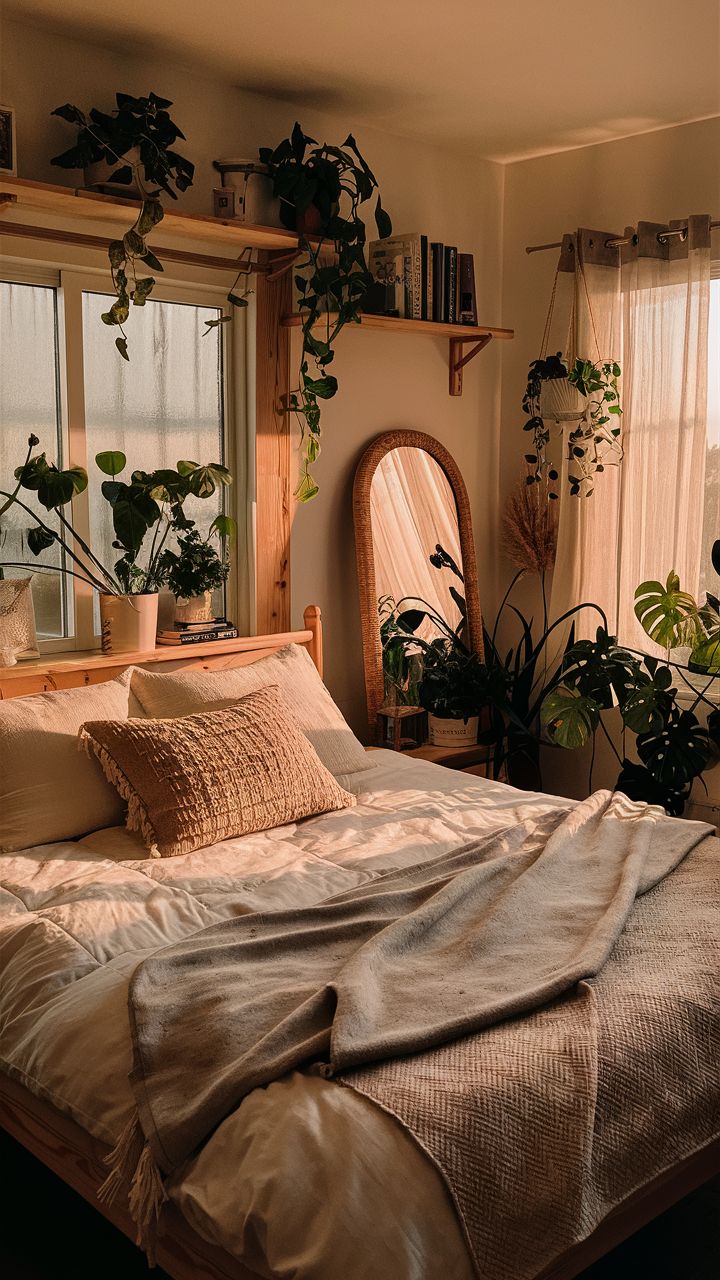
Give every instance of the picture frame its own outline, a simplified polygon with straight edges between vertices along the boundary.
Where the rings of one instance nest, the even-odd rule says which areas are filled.
[[[17,171],[15,112],[12,107],[0,105],[0,176],[15,176]]]

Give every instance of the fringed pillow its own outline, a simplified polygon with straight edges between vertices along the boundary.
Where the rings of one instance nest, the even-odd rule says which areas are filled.
[[[153,857],[170,857],[215,844],[225,839],[272,828],[309,816],[355,805],[355,797],[344,791],[320,761],[318,755],[287,712],[275,687],[251,693],[230,707],[172,719],[87,722],[81,729],[81,738],[88,753],[96,756],[105,774],[128,805],[127,827],[140,831]]]

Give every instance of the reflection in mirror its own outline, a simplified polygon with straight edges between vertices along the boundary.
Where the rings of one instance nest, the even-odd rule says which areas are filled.
[[[440,617],[453,632],[462,627],[464,594],[459,525],[456,501],[448,478],[436,459],[420,448],[397,447],[385,454],[375,471],[370,488],[371,525],[378,606],[381,620],[385,622],[396,608],[407,609],[418,603]],[[441,627],[427,616],[415,632],[429,643],[442,634]]]

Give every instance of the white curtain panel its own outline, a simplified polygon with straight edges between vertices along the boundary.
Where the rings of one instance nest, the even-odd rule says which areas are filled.
[[[704,497],[708,448],[708,349],[711,261],[709,214],[687,218],[687,235],[662,238],[663,233],[681,224],[641,223],[623,250],[619,266],[598,265],[586,259],[583,249],[588,233],[578,232],[575,276],[574,343],[576,353],[594,359],[617,359],[622,367],[621,397],[625,457],[620,467],[607,469],[599,478],[591,498],[571,498],[567,484],[567,461],[563,461],[558,551],[550,607],[555,618],[575,604],[588,599],[602,606],[622,642],[637,647],[653,647],[636,620],[633,609],[635,587],[648,578],[664,579],[671,569],[678,571],[684,589],[697,593],[719,512],[706,513]],[[579,631],[593,635],[597,615],[583,614]]]

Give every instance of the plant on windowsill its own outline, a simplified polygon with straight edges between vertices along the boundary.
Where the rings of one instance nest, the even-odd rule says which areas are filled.
[[[182,508],[190,495],[204,500],[233,481],[230,472],[222,465],[180,461],[176,469],[160,468],[150,473],[134,470],[127,482],[118,479],[128,462],[121,451],[98,452],[94,461],[102,475],[101,494],[110,506],[115,537],[112,547],[122,553],[111,569],[100,561],[63,511],[88,485],[88,473],[81,467],[61,469],[48,461],[44,453],[34,454],[39,438],[30,435],[25,463],[15,470],[15,486],[10,490],[0,490],[0,528],[4,512],[16,504],[33,522],[26,538],[29,551],[37,557],[56,542],[62,548],[68,567],[40,566],[16,562],[5,563],[5,568],[33,568],[37,571],[65,573],[84,582],[99,592],[104,651],[111,652],[144,651],[155,647],[158,592],[164,581],[163,553],[169,536],[192,527]],[[58,521],[55,528],[20,499],[21,489],[34,493],[41,507]],[[219,515],[210,528],[222,537],[232,534],[235,525],[229,517]],[[149,549],[142,563],[140,558],[145,539],[152,532]]]
[[[52,164],[65,169],[84,169],[87,181],[126,188],[129,195],[139,194],[142,204],[137,218],[122,238],[110,242],[108,251],[115,302],[102,316],[103,323],[121,330],[114,342],[121,356],[128,361],[127,335],[124,328],[132,306],[144,306],[156,283],[150,272],[163,272],[162,264],[148,246],[147,237],[164,217],[160,196],[162,191],[173,199],[193,185],[194,165],[174,149],[174,143],[185,136],[171,118],[168,110],[173,103],[150,92],[147,97],[136,98],[124,93],[116,93],[116,108],[110,115],[93,107],[87,115],[69,102],[51,112],[78,129],[75,145],[51,160]]]
[[[219,553],[209,540],[216,531],[222,540],[232,531],[230,518],[221,516],[213,524],[208,539],[204,539],[191,520],[177,535],[177,552],[167,548],[162,554],[159,564],[159,573],[176,600],[175,621],[185,623],[209,622],[213,620],[212,592],[225,584],[229,570],[229,562],[224,545]]]
[[[280,199],[282,225],[298,232],[301,258],[294,266],[302,325],[302,344],[298,386],[290,393],[288,408],[298,416],[304,448],[303,472],[295,494],[302,503],[311,500],[319,490],[309,471],[319,455],[321,430],[321,402],[332,398],[338,390],[337,379],[327,371],[334,357],[334,343],[347,323],[360,323],[363,298],[374,282],[365,257],[366,227],[358,210],[379,188],[351,133],[341,147],[319,144],[304,133],[296,121],[291,136],[273,148],[261,147],[259,155],[273,182],[273,195]],[[392,225],[378,193],[374,214],[379,238],[391,235]],[[315,326],[324,317],[323,332]]]
[[[568,482],[571,495],[589,497],[594,493],[595,476],[603,472],[607,466],[619,465],[623,456],[620,421],[621,411],[618,386],[621,370],[619,364],[613,360],[604,362],[578,358],[568,367],[560,352],[555,355],[533,361],[529,367],[527,384],[521,407],[528,417],[522,430],[533,433],[533,451],[526,454],[525,459],[531,468],[525,481],[529,485],[542,482],[547,485],[549,499],[557,499],[558,472],[548,457],[550,438],[549,422],[574,422],[567,441]]]

